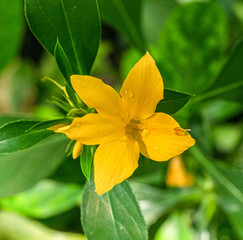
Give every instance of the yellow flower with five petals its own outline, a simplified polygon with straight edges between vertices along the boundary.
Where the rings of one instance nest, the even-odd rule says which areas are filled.
[[[65,133],[71,140],[76,140],[79,145],[83,144],[90,145],[99,145],[94,156],[94,178],[96,190],[98,195],[103,194],[132,175],[137,167],[140,153],[146,157],[156,161],[165,161],[184,152],[195,143],[194,139],[168,114],[155,112],[157,104],[163,99],[163,95],[164,89],[162,77],[153,59],[148,52],[147,52],[132,69],[124,82],[120,91],[120,95],[111,87],[102,82],[102,80],[90,76],[74,75],[71,76],[72,86],[79,96],[88,107],[96,109],[97,113],[90,113],[81,118],[75,118],[70,125],[56,130],[56,132]]]

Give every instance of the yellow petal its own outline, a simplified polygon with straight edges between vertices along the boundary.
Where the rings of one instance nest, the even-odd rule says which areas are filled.
[[[98,113],[101,113],[120,116],[124,112],[122,108],[121,98],[117,92],[111,87],[108,85],[104,83],[100,79],[93,77],[90,76],[72,75],[71,78],[72,85],[74,89],[82,100],[88,107],[96,109]]]
[[[167,114],[161,113],[155,113],[153,116],[145,120],[143,125],[144,127],[138,139],[139,144],[141,153],[148,158],[157,161],[165,161],[171,158],[180,154],[195,144],[195,141],[188,133],[182,129],[179,125],[172,117]]]
[[[103,194],[113,188],[117,184],[121,183],[130,176],[133,175],[132,174],[138,166],[139,152],[139,148],[137,142],[129,138],[124,136],[124,139],[116,141],[109,142],[104,144],[101,144],[96,151],[94,158],[94,175],[96,190],[98,195]]]
[[[80,156],[83,150],[83,145],[80,141],[76,141],[76,142],[73,148],[73,152],[72,155],[73,159],[75,159]]]
[[[163,99],[163,92],[164,90],[162,77],[151,55],[147,52],[145,56],[143,56],[137,64],[132,68],[122,86],[120,93],[122,96],[123,104],[126,106],[130,119],[144,119],[150,117],[155,111],[157,105],[160,100]]]
[[[169,164],[166,176],[166,184],[171,187],[184,187],[191,186],[193,183],[193,176],[187,172],[183,163],[181,156],[179,156],[172,158],[169,162]]]
[[[75,118],[71,125],[67,127],[61,128],[55,131],[61,133],[65,133],[69,138],[73,140],[77,140],[87,145],[95,145],[110,141],[118,138],[124,134],[125,130],[125,125],[121,118],[104,114],[98,114],[94,113],[92,114],[88,114],[81,118]]]

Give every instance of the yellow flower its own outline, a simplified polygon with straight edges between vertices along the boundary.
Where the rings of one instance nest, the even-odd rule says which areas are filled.
[[[163,99],[163,81],[159,71],[153,59],[148,52],[132,69],[124,82],[119,94],[111,87],[105,84],[99,79],[89,76],[74,75],[70,77],[74,89],[87,106],[96,109],[98,113],[90,113],[81,118],[75,118],[71,125],[57,130],[57,132],[64,133],[72,140],[76,140],[87,145],[99,145],[94,156],[94,178],[96,189],[98,195],[103,194],[132,175],[135,170],[138,166],[139,153],[155,161],[165,161],[173,157],[182,153],[195,143],[194,139],[183,129],[179,125],[172,117],[164,113],[155,113],[156,107],[159,101]]]
[[[192,185],[194,181],[193,176],[187,172],[183,163],[181,156],[176,156],[178,157],[175,157],[170,160],[167,172],[166,179],[166,184],[171,187],[187,187]]]

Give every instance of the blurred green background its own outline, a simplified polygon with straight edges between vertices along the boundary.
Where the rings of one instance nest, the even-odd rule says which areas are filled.
[[[126,17],[118,14],[114,17],[115,12],[108,0],[99,0],[102,25],[102,35],[97,57],[91,72],[92,76],[99,77],[118,90],[132,66],[144,55],[144,51],[148,50],[154,58],[163,77],[165,88],[173,89],[195,95],[184,108],[173,115],[183,127],[192,129],[191,135],[196,139],[197,147],[182,156],[185,167],[194,179],[192,186],[186,187],[171,187],[166,184],[166,175],[169,162],[160,163],[151,161],[141,156],[139,167],[130,179],[130,183],[139,203],[146,222],[151,240],[209,240],[213,239],[226,240],[243,239],[243,116],[242,111],[243,95],[243,0],[194,1],[184,0],[149,0],[123,1]],[[0,199],[0,240],[18,240],[85,239],[80,223],[80,204],[85,178],[82,174],[79,161],[67,158],[61,152],[58,157],[52,154],[51,144],[56,140],[51,139],[45,147],[38,146],[28,152],[29,157],[39,155],[37,161],[50,158],[55,162],[47,174],[49,179],[36,180],[37,184],[21,188],[22,177],[18,173],[22,166],[21,160],[25,161],[25,155],[17,153],[6,160],[4,156],[0,155],[0,168],[9,161],[15,164],[16,178],[20,184],[16,186],[16,181],[6,183],[0,180],[0,194],[4,195],[5,191],[21,192],[16,195]],[[42,80],[46,75],[63,85],[65,81],[59,70],[53,57],[45,51],[30,31],[24,16],[24,5],[22,0],[0,0],[0,127],[10,121],[23,118],[36,119],[54,119],[64,114],[63,110],[51,103],[52,96],[61,97],[61,92],[52,82]],[[31,179],[31,170],[26,168]],[[62,141],[60,149],[66,146]]]

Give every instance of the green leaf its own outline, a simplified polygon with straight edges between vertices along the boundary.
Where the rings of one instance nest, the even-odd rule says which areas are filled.
[[[144,0],[143,12],[142,17],[143,22],[142,27],[144,33],[146,38],[149,43],[156,43],[163,27],[173,10],[177,7],[178,3],[175,2],[177,1],[157,0]]]
[[[239,237],[239,239],[243,239],[243,231],[242,227],[243,223],[243,203],[230,194],[223,188],[222,187],[218,189],[220,193],[218,199],[220,208],[223,210],[236,233]],[[243,176],[242,171],[239,171],[235,169],[233,169],[226,165],[220,165],[218,166],[219,168],[222,172],[234,185],[235,186],[243,193]]]
[[[86,235],[89,240],[105,239],[120,240],[130,240],[132,239],[143,240],[147,239],[147,232],[145,223],[134,195],[130,187],[126,181],[116,186],[111,190],[105,194],[98,196],[95,190],[94,182],[92,181],[89,185],[88,181],[84,189],[82,202],[81,213],[82,226]]]
[[[192,228],[189,221],[191,217],[185,214],[180,214],[176,212],[175,212],[166,220],[158,230],[154,239],[155,240],[166,240],[170,239],[177,240],[192,240],[196,238],[193,234]]]
[[[65,147],[68,142],[65,136],[55,134],[57,135],[52,136],[38,144],[28,149],[14,153],[10,155],[0,155],[0,198],[10,196],[27,189],[31,187],[40,180],[46,177],[52,173],[62,161],[65,155]]]
[[[0,50],[1,54],[0,61],[0,72],[4,66],[5,67],[10,60],[15,56],[21,44],[23,36],[24,30],[24,21],[22,11],[22,1],[20,0],[15,0],[11,1],[11,3],[7,0],[1,0],[0,3],[0,21],[1,25],[0,32]]]
[[[219,187],[219,188],[227,194],[231,195],[236,201],[243,205],[243,192],[232,180],[232,178],[227,178],[223,172],[222,171],[222,170],[215,166],[213,163],[214,160],[204,155],[197,146],[194,146],[194,147],[190,149],[190,152],[196,161],[198,161],[201,166],[206,170],[209,175],[211,175],[215,182]]]
[[[243,73],[242,69],[243,55],[243,40],[241,40],[235,48],[232,53],[222,70],[214,84],[210,87],[209,91],[206,92],[194,100],[201,101],[202,101],[206,99],[219,98],[223,99],[232,100],[241,104],[243,103],[242,93],[243,91]]]
[[[134,193],[139,203],[147,224],[150,225],[154,224],[160,217],[165,216],[179,207],[190,205],[201,202],[203,195],[202,191],[200,189],[194,188],[172,189],[162,190],[151,186],[146,184],[137,183],[133,182],[131,185]]]
[[[41,121],[35,124],[28,129],[28,132],[31,131],[41,130],[46,129],[53,126],[60,124],[68,124],[72,122],[72,120],[67,118],[61,118],[57,119],[49,120],[45,121]]]
[[[90,176],[91,172],[93,159],[95,150],[96,148],[95,146],[91,146],[83,145],[83,151],[80,157],[80,163],[81,169],[84,175],[87,179],[88,181],[90,180]]]
[[[53,134],[53,131],[47,130],[41,130],[29,132],[26,131],[29,129],[37,123],[37,121],[25,120],[20,120],[6,124],[0,128],[0,153],[10,153],[25,149],[31,147],[45,138]]]
[[[71,85],[70,77],[72,74],[72,69],[69,61],[64,50],[61,45],[58,39],[55,46],[54,55],[54,56],[56,60],[58,66],[63,75],[67,82],[70,87]]]
[[[0,202],[1,208],[7,210],[15,211],[19,213],[40,219],[47,218],[60,214],[66,211],[71,209],[80,204],[81,201],[82,187],[74,184],[70,184],[60,183],[50,180],[43,180],[36,185],[32,188],[26,191],[11,197],[3,199]]]
[[[72,69],[72,74],[89,74],[98,49],[100,38],[100,22],[98,8],[96,0],[75,0],[71,1],[67,0],[25,0],[25,12],[27,20],[31,30],[46,50],[54,56],[55,46],[58,39],[67,57]]]
[[[227,18],[226,14],[219,3],[216,1],[193,1],[195,2],[180,5],[172,14],[167,21],[164,27],[157,45],[153,49],[152,54],[155,58],[164,80],[165,85],[167,88],[176,89],[180,91],[191,93],[196,93],[201,92],[207,88],[214,80],[220,69],[224,60],[224,53],[227,42]]]
[[[135,0],[131,1],[129,0],[98,0],[99,5],[102,19],[103,20],[125,36],[141,51],[144,53],[147,49],[145,40],[141,30],[141,16],[142,0]]]
[[[163,112],[171,115],[175,113],[181,109],[190,99],[193,95],[188,94],[173,90],[167,89],[165,89],[164,94],[164,99],[159,102],[156,109],[156,112]]]

